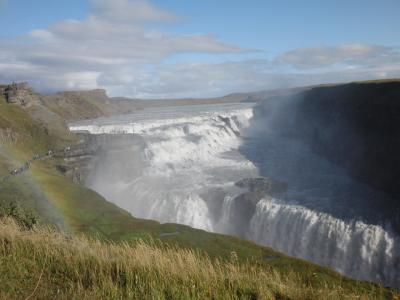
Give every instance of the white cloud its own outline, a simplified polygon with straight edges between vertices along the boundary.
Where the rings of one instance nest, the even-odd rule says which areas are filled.
[[[282,88],[329,83],[396,77],[400,76],[400,65],[350,69],[344,69],[319,72],[310,70],[306,73],[274,71],[274,63],[266,60],[247,60],[238,62],[209,63],[195,64],[191,63],[161,64],[149,70],[144,69],[138,70],[123,69],[108,77],[100,75],[98,81],[101,86],[106,86],[112,95],[125,95],[134,97],[155,98],[210,97],[222,95],[234,92],[247,92],[261,90]]]
[[[111,95],[142,97],[199,97],[220,95],[232,92],[257,90],[318,83],[397,76],[400,76],[400,59],[398,49],[374,45],[356,44],[348,44],[297,49],[284,53],[269,61],[264,59],[210,63],[179,62],[167,64],[166,59],[175,54],[196,52],[212,54],[239,53],[248,53],[246,49],[225,43],[210,35],[179,35],[153,29],[149,23],[156,22],[174,21],[178,18],[169,12],[164,11],[144,0],[92,0],[93,10],[85,20],[65,20],[47,28],[36,29],[19,38],[0,40],[0,81],[27,80],[42,92],[69,89],[88,89],[101,87],[107,89]]]
[[[286,63],[298,69],[311,69],[324,67],[338,64],[350,66],[359,65],[364,65],[370,63],[383,61],[389,58],[398,59],[399,57],[398,53],[392,48],[375,45],[357,44],[344,44],[336,46],[324,46],[308,48],[301,48],[290,51],[283,54],[278,57],[277,61],[281,63]]]
[[[209,35],[177,35],[155,30],[145,24],[147,22],[176,20],[175,16],[156,7],[144,0],[92,0],[93,11],[85,20],[65,20],[50,27],[33,30],[21,38],[4,40],[0,41],[0,71],[5,79],[32,81],[39,90],[52,91],[59,89],[84,88],[94,88],[99,87],[97,77],[107,78],[123,69],[128,69],[132,71],[131,78],[139,78],[135,74],[146,65],[158,64],[172,54],[188,52],[217,53],[239,53],[245,51],[239,47],[227,44]],[[80,79],[85,83],[79,84]]]

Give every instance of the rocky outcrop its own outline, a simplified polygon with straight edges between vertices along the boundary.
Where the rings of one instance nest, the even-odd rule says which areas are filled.
[[[235,183],[236,186],[243,188],[248,188],[249,192],[254,194],[261,198],[265,194],[274,194],[283,192],[287,190],[287,185],[286,183],[263,177],[259,177],[257,178],[245,178],[240,180]]]
[[[68,151],[63,152],[58,155],[59,158],[63,158],[63,163],[56,166],[57,170],[64,175],[72,179],[75,183],[84,184],[85,180],[92,169],[93,165],[92,162],[100,152],[101,148],[101,144],[97,140],[97,136],[83,135],[78,135],[80,138],[78,142],[70,147],[68,147]]]
[[[7,103],[11,103],[18,104],[24,106],[29,106],[40,103],[39,95],[33,91],[30,87],[27,82],[15,83],[13,82],[12,84],[0,86],[0,91],[4,96],[7,102]]]
[[[68,151],[64,151],[55,157],[63,158],[63,163],[58,165],[57,166],[57,170],[64,175],[71,178],[76,183],[84,184],[90,173],[96,165],[96,160],[101,159],[104,152],[117,151],[117,152],[132,145],[132,139],[136,139],[136,136],[132,135],[117,134],[113,135],[103,134],[96,135],[82,134],[77,134],[80,139],[78,143],[71,146]]]
[[[235,221],[231,222],[235,227],[235,232],[242,236],[245,236],[248,230],[250,221],[255,212],[257,203],[264,197],[272,196],[287,191],[287,184],[283,182],[277,181],[270,178],[261,177],[257,178],[245,178],[235,183],[236,186],[247,190],[233,199],[231,205],[231,213],[230,218]]]

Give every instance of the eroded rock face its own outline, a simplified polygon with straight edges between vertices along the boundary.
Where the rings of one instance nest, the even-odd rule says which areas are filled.
[[[239,235],[245,236],[248,230],[249,224],[250,221],[255,212],[257,203],[265,196],[270,196],[284,192],[287,190],[287,184],[270,178],[262,177],[257,178],[245,178],[235,183],[236,186],[247,189],[247,191],[234,198],[231,207],[231,218],[235,221],[231,223],[235,225],[235,232],[239,233]]]
[[[245,178],[235,183],[236,186],[243,188],[248,188],[249,192],[254,193],[260,196],[267,193],[270,194],[279,193],[283,192],[287,190],[287,184],[283,182],[278,181],[268,178],[264,177],[260,177],[258,178]]]
[[[18,104],[24,106],[29,106],[40,103],[39,95],[34,92],[25,81],[20,83],[14,83],[0,87],[0,91],[2,92],[6,99],[7,103],[13,103]]]
[[[137,139],[136,135],[128,135],[120,134],[110,135],[106,134],[92,135],[82,133],[84,134],[76,134],[81,137],[80,143],[71,146],[69,150],[61,154],[61,156],[64,160],[63,164],[56,166],[59,172],[71,178],[76,183],[84,184],[90,173],[96,165],[98,160],[102,160],[104,153],[117,152],[132,145],[132,140]]]

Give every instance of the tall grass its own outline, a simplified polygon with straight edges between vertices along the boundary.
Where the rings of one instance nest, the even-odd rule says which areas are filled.
[[[85,237],[70,237],[47,227],[35,227],[29,230],[20,227],[13,219],[4,218],[0,220],[0,298],[7,299],[322,299],[400,299],[393,292],[377,287],[367,290],[345,287],[339,284],[333,287],[327,283],[316,287],[306,282],[297,274],[289,272],[284,275],[273,269],[250,262],[246,263],[239,262],[234,252],[228,262],[210,258],[203,253],[162,244],[158,242],[138,242],[132,245],[126,243],[116,244]]]

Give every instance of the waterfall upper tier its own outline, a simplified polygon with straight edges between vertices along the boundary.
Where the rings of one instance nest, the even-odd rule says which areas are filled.
[[[228,103],[226,104],[200,105],[169,107],[148,108],[140,110],[132,114],[112,117],[104,117],[92,120],[88,120],[71,123],[69,127],[71,131],[86,132],[93,134],[143,134],[151,130],[165,126],[169,126],[175,124],[182,124],[186,122],[202,122],[214,118],[219,118],[222,123],[224,122],[223,118],[234,116],[243,118],[248,120],[253,116],[253,112],[252,108],[255,104],[243,103]],[[236,125],[233,122],[232,126]]]

